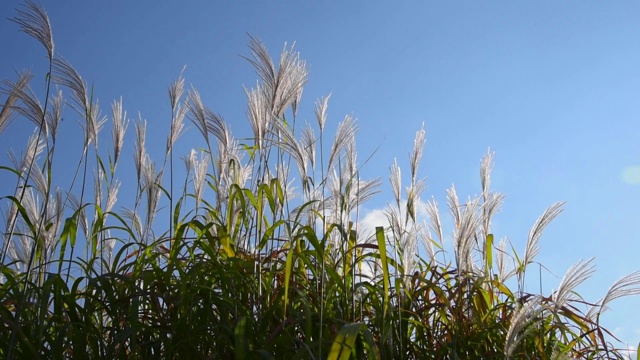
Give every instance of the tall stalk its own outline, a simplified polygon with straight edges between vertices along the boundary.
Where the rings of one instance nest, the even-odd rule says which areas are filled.
[[[51,76],[53,67],[54,51],[53,39],[49,20],[46,11],[31,1],[27,1],[22,10],[18,10],[18,16],[11,20],[19,25],[22,31],[33,37],[41,43],[47,51],[49,64],[47,80],[45,84],[45,101],[39,118],[33,119],[36,123],[40,122],[36,143],[37,145],[45,132],[46,124],[46,115],[51,84]],[[18,324],[21,318],[23,308],[26,300],[27,284],[36,252],[39,245],[38,242],[42,231],[43,221],[40,221],[37,225],[34,235],[34,241],[28,263],[26,273],[27,275],[24,280],[24,289],[20,297],[20,301],[16,309],[15,319]],[[29,163],[24,181],[24,185],[21,190],[18,202],[22,202],[26,193],[27,186],[35,160],[36,153],[34,152],[32,158]],[[15,331],[11,336],[7,358],[12,359],[12,352],[15,345],[16,337]],[[13,237],[17,220],[17,215],[11,222],[7,244]],[[48,200],[48,194],[46,195],[42,209],[43,215],[46,211]],[[6,253],[3,248],[1,271],[4,264]],[[44,214],[40,219],[44,219]]]

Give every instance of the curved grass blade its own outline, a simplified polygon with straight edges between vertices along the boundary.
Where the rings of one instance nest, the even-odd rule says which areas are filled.
[[[383,317],[386,317],[389,307],[390,302],[389,298],[390,288],[390,279],[389,275],[388,266],[386,247],[386,240],[383,227],[376,227],[375,233],[378,244],[380,258],[382,267],[383,275],[384,297],[384,304]]]
[[[367,328],[361,323],[351,323],[343,326],[338,333],[331,347],[327,360],[348,360],[351,356],[355,349],[355,342],[360,331]]]

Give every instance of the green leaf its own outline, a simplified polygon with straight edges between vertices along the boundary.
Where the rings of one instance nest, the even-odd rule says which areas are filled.
[[[283,318],[286,318],[286,312],[288,303],[289,285],[290,281],[293,262],[294,249],[288,249],[285,267],[284,291],[284,309]],[[296,242],[293,241],[289,243],[294,247]]]
[[[485,245],[485,274],[489,274],[489,272],[493,265],[492,251],[493,247],[494,239],[494,235],[492,234],[488,234],[486,238]]]
[[[361,329],[365,328],[364,324],[360,323],[351,323],[343,326],[338,333],[331,347],[327,360],[348,360],[355,348],[355,342],[359,333],[360,333]]]
[[[276,221],[273,225],[266,229],[258,246],[258,250],[262,250],[269,240],[273,238],[273,235],[278,228],[279,227],[284,224],[285,224],[285,220],[279,219],[281,220]]]
[[[92,257],[97,256],[97,250],[99,238],[99,233],[103,231],[104,217],[103,213],[99,205],[95,206],[96,211],[96,215],[91,231],[91,243]]]
[[[173,219],[174,228],[177,228],[179,225],[180,220],[179,219],[180,212],[182,203],[184,199],[182,196],[178,201],[176,205],[175,204]],[[173,236],[173,234],[170,235]]]
[[[74,215],[73,217],[67,218],[64,225],[63,230],[60,236],[60,269],[62,266],[62,262],[64,259],[66,248],[67,241],[69,241],[72,248],[75,246],[77,234],[77,219]]]
[[[383,275],[384,297],[384,305],[383,316],[386,317],[390,302],[389,298],[390,288],[390,279],[389,275],[387,254],[386,249],[386,240],[383,227],[376,227],[375,233],[378,244],[381,263],[382,267]]]
[[[33,224],[29,218],[25,208],[24,208],[20,202],[16,197],[12,196],[8,196],[0,198],[0,200],[4,199],[8,199],[12,201],[16,206],[23,219],[30,230],[35,237],[36,231],[36,230]]]
[[[229,257],[234,257],[235,253],[231,246],[231,238],[228,231],[226,227],[222,225],[221,225],[217,227],[217,232],[219,241],[222,248],[225,252],[225,254]]]
[[[22,175],[21,174],[20,172],[12,168],[5,166],[0,166],[0,170],[6,170],[12,172],[18,176]]]
[[[240,319],[236,325],[234,330],[235,346],[235,360],[241,360],[246,358],[246,354],[248,347],[246,341],[246,322],[247,318],[244,316],[240,318]]]

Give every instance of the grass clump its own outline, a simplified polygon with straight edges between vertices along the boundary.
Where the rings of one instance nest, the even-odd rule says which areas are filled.
[[[489,188],[494,155],[489,152],[481,162],[481,195],[461,203],[454,186],[447,193],[447,207],[454,223],[451,249],[447,247],[436,201],[421,202],[426,180],[416,177],[425,141],[424,129],[417,131],[405,194],[399,165],[393,163],[389,178],[394,196],[386,212],[389,225],[364,235],[357,230],[357,209],[378,192],[381,179],[360,179],[355,142],[357,123],[349,116],[341,122],[332,140],[325,137],[329,96],[316,101],[315,124],[298,125],[296,115],[307,73],[306,64],[292,47],[284,49],[276,66],[259,39],[250,38],[248,59],[261,79],[255,88],[247,90],[247,115],[253,134],[245,143],[235,138],[223,118],[204,105],[196,89],[186,90],[182,75],[168,89],[172,115],[163,159],[156,163],[146,151],[146,123],[133,123],[135,178],[124,185],[134,188],[133,207],[116,207],[119,189],[118,166],[129,121],[120,99],[112,104],[110,116],[103,116],[89,88],[74,68],[56,53],[47,12],[28,0],[13,19],[20,29],[41,43],[48,54],[49,68],[44,98],[39,99],[28,85],[33,75],[27,71],[3,83],[4,104],[0,113],[0,137],[14,117],[25,118],[36,126],[21,156],[9,152],[10,163],[0,168],[15,179],[13,188],[3,188],[2,203],[6,210],[0,261],[0,358],[21,358],[296,359],[334,359],[585,358],[623,358],[623,353],[610,344],[611,334],[598,323],[600,315],[615,298],[640,293],[640,271],[617,281],[600,301],[590,304],[581,299],[574,290],[594,272],[593,261],[581,261],[569,269],[555,292],[546,295],[524,292],[525,273],[539,252],[539,240],[544,229],[562,210],[562,203],[552,204],[532,226],[523,256],[509,250],[506,241],[495,241],[490,225],[505,197]],[[56,187],[55,173],[70,167],[56,156],[62,112],[71,112],[83,127],[83,146],[67,188]],[[194,150],[182,159],[187,172],[178,171],[173,149],[189,119],[203,137],[202,151]],[[98,146],[99,132],[110,123],[112,143],[107,151]],[[430,219],[425,224],[417,216],[419,206],[425,206]]]

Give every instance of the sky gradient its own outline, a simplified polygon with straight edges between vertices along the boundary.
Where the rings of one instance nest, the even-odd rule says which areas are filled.
[[[160,160],[171,118],[166,88],[183,70],[188,85],[198,88],[206,105],[225,117],[236,137],[249,137],[244,87],[255,87],[257,76],[247,61],[249,34],[261,39],[276,58],[285,43],[294,45],[311,68],[303,96],[298,118],[312,122],[314,101],[331,93],[327,126],[330,135],[347,113],[359,120],[358,151],[360,161],[373,157],[360,171],[364,178],[383,177],[383,192],[365,206],[364,214],[375,214],[392,199],[386,178],[394,157],[405,170],[416,132],[424,123],[428,139],[419,173],[428,178],[424,200],[434,196],[444,208],[446,190],[454,182],[461,200],[480,193],[479,165],[488,148],[496,152],[492,188],[508,196],[494,223],[495,238],[507,237],[521,254],[530,228],[544,209],[557,201],[567,201],[564,212],[545,230],[538,259],[548,270],[543,276],[543,293],[550,294],[572,263],[596,256],[597,273],[577,290],[588,300],[597,301],[614,281],[640,268],[640,66],[640,2],[551,1],[521,2],[406,2],[392,5],[379,2],[219,2],[205,1],[169,2],[116,0],[100,2],[71,0],[43,2],[52,23],[56,52],[68,60],[94,89],[105,114],[112,101],[122,97],[130,119],[147,118],[149,152]],[[37,75],[31,84],[37,92],[44,81],[46,55],[41,46],[6,19],[14,16],[20,0],[0,1],[2,52],[0,59],[0,79],[15,79],[15,70],[29,69]],[[640,341],[639,297],[616,300],[601,322],[633,347]],[[21,151],[33,126],[16,122],[0,138],[3,165],[8,147]],[[176,156],[186,155],[200,135],[191,124],[176,146]],[[70,139],[80,134],[73,118],[60,126]],[[133,126],[129,127],[123,156],[130,156],[133,148]],[[72,156],[82,149],[80,143],[61,148],[62,156]],[[124,159],[122,171],[133,171],[130,159]]]

